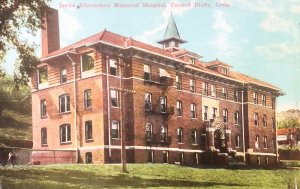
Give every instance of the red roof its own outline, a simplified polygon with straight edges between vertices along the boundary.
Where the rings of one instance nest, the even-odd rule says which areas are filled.
[[[125,49],[130,48],[135,48],[140,49],[146,51],[150,53],[154,53],[169,58],[174,59],[177,61],[186,63],[188,68],[196,70],[203,71],[210,74],[219,76],[225,78],[236,80],[243,83],[251,83],[279,90],[279,89],[267,83],[248,76],[234,71],[230,71],[228,75],[225,75],[218,72],[209,68],[210,66],[217,65],[223,65],[228,67],[232,67],[230,65],[226,64],[221,61],[217,60],[208,63],[202,64],[205,66],[198,67],[189,66],[190,63],[175,57],[179,55],[176,53],[172,53],[163,49],[150,45],[144,43],[133,39],[116,34],[106,30],[79,41],[63,48],[50,53],[46,57],[42,57],[42,60],[54,56],[70,51],[75,51],[76,48],[94,43],[101,42],[120,47]],[[190,51],[185,50],[179,53],[191,53]]]
[[[296,128],[284,128],[282,129],[278,129],[277,131],[277,135],[286,135],[290,133],[292,133],[292,134],[297,132],[299,130]]]

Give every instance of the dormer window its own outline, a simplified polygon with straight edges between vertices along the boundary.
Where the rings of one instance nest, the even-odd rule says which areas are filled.
[[[190,58],[189,61],[192,65],[195,65],[195,58]]]
[[[222,68],[222,73],[224,74],[228,74],[228,69],[226,68]]]
[[[175,47],[179,47],[179,46],[178,42],[175,42]]]

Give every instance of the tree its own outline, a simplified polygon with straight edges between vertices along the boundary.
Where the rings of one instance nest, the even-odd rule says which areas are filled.
[[[31,108],[31,100],[30,95],[31,97],[30,87],[26,86],[22,86],[16,90],[14,81],[12,77],[5,76],[5,77],[0,78],[0,120],[1,122],[2,114],[4,109],[8,109],[25,114],[31,113],[27,110]]]
[[[279,122],[279,128],[290,128],[294,129],[296,128],[300,128],[300,123],[298,118],[292,117],[288,117],[283,120]]]
[[[14,77],[14,79],[16,86],[27,85],[29,77],[39,61],[39,60],[34,51],[34,46],[29,44],[27,40],[22,40],[20,37],[24,31],[33,35],[35,35],[38,29],[41,28],[42,22],[42,12],[46,9],[48,4],[50,0],[0,0],[0,63],[3,62],[4,58],[6,54],[9,49],[15,49],[18,55],[17,59],[19,63],[15,65],[16,67]],[[3,77],[3,70],[1,69],[0,73]]]

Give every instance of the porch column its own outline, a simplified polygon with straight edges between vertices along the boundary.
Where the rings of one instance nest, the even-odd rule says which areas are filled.
[[[215,128],[211,127],[207,127],[206,130],[208,134],[208,145],[209,149],[214,149],[215,148],[214,145],[214,134]]]

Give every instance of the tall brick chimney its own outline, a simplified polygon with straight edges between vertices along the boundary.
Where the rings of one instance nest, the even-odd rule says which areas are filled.
[[[59,27],[59,22],[58,11],[59,10],[48,7],[46,11],[43,14],[43,20],[41,32],[42,50],[42,57],[46,56],[50,53],[56,50],[60,49]]]

